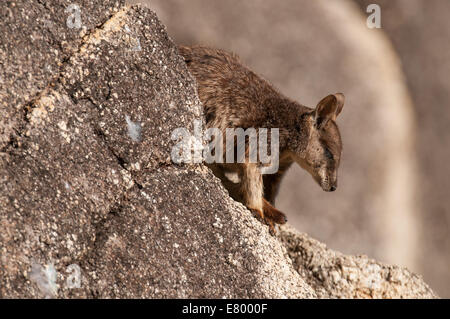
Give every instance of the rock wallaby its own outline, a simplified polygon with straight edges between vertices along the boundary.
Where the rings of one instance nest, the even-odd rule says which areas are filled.
[[[279,129],[279,170],[273,174],[261,174],[261,162],[253,163],[247,160],[242,163],[217,163],[209,165],[215,175],[219,177],[231,196],[242,203],[268,224],[272,233],[274,232],[274,223],[281,224],[286,222],[286,216],[273,206],[282,177],[294,161],[308,171],[325,192],[334,191],[337,186],[337,172],[340,162],[342,143],[336,120],[344,106],[344,95],[340,93],[331,94],[322,99],[315,108],[306,107],[284,96],[265,80],[243,65],[236,55],[222,50],[199,46],[189,47],[180,45],[179,50],[191,73],[196,79],[198,87],[198,94],[204,108],[204,114],[207,128],[218,128],[225,137],[227,128],[256,128]]]

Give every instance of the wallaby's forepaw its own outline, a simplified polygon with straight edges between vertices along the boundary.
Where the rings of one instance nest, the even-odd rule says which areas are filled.
[[[265,219],[277,224],[284,224],[287,222],[287,218],[285,214],[278,210],[273,206],[265,199],[263,197],[263,210]]]
[[[273,236],[277,235],[276,234],[275,227],[274,223],[270,220],[266,218],[265,221],[269,228],[269,233]]]
[[[255,215],[254,216],[261,220],[264,220],[264,215],[263,211],[262,211],[258,209],[249,208],[251,212]]]
[[[248,208],[251,210],[255,217],[264,222],[269,226],[269,230],[270,234],[275,235],[275,231],[273,222],[265,216],[264,212],[258,209],[256,209]]]
[[[269,231],[271,235],[275,235],[276,234],[275,229],[275,225],[273,224],[282,224],[286,223],[287,219],[287,217],[282,212],[278,210],[274,207],[267,201],[263,198],[263,209],[262,211],[258,209],[250,209],[257,218],[265,222],[269,227]]]

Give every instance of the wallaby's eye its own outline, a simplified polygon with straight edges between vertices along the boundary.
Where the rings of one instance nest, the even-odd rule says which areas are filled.
[[[332,160],[333,159],[333,155],[332,154],[329,150],[329,149],[325,147],[325,155],[328,159]]]

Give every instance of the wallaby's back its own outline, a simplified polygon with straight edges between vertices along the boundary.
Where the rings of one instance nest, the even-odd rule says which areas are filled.
[[[266,100],[277,96],[277,92],[268,83],[242,64],[238,57],[234,54],[222,50],[198,46],[193,47],[179,46],[179,52],[184,58],[189,70],[196,79],[198,83],[198,91],[199,97],[203,104],[206,122],[208,127],[216,127],[222,130],[228,127],[240,127],[244,128],[254,126],[261,124],[266,120],[267,110],[264,106]]]

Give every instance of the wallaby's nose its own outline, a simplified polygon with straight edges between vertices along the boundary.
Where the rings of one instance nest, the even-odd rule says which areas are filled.
[[[330,191],[332,192],[336,190],[336,186],[334,184],[332,187],[331,185]]]

